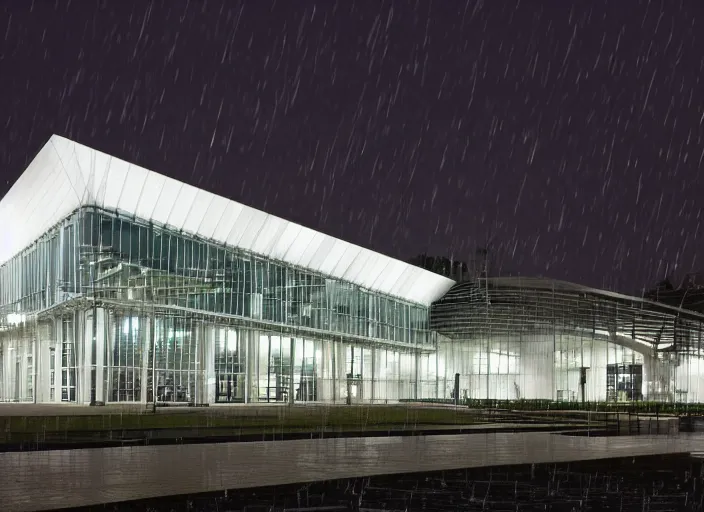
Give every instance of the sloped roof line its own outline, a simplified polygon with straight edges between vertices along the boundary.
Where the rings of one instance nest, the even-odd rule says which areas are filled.
[[[315,231],[124,161],[54,134],[0,202],[0,266],[28,247],[50,228],[82,206],[94,206],[113,211],[122,211],[141,219],[230,246],[355,284],[367,289],[417,304],[428,305],[443,296],[454,284],[452,280],[412,265]]]

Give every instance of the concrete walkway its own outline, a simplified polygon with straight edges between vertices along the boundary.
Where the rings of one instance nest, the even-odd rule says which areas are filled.
[[[549,463],[622,457],[696,452],[704,449],[704,435],[615,437],[611,438],[570,437],[546,433],[508,433],[407,437],[363,438],[162,446],[9,453],[0,454],[0,499],[4,510],[20,512],[102,504],[155,497],[378,475],[534,463]]]

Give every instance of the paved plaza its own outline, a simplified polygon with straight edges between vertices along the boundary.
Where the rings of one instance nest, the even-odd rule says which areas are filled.
[[[581,437],[531,432],[508,434],[504,433],[406,437],[362,438],[214,444],[158,446],[5,453],[0,454],[0,500],[8,511],[50,510],[61,507],[74,507],[154,497],[378,475],[532,463],[545,463],[636,456],[698,452],[704,450],[704,436],[697,434],[672,436],[600,437]]]

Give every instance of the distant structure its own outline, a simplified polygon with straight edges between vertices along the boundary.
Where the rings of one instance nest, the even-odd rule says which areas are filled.
[[[675,288],[669,277],[657,283],[653,289],[646,291],[643,295],[644,298],[663,303],[668,305],[702,313],[704,313],[704,276],[700,273],[693,273],[686,275],[679,287]]]
[[[444,256],[433,256],[423,253],[410,259],[409,263],[442,276],[447,277],[457,282],[462,282],[487,277],[489,270],[489,249],[483,247],[475,249],[475,257],[468,262]]]
[[[454,280],[458,282],[466,281],[472,277],[467,263],[460,261],[454,261],[447,257],[441,256],[430,256],[426,254],[421,254],[409,260],[409,263],[424,269]]]
[[[559,401],[599,401],[628,402],[644,400],[666,402],[704,402],[704,314],[649,300],[550,279],[531,278],[495,277],[468,281],[455,286],[432,306],[430,327],[439,333],[438,360],[460,375],[459,393],[470,398],[533,399],[547,397]]]

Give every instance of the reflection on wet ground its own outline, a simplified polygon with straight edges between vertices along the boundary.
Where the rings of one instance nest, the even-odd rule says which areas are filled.
[[[362,438],[160,446],[11,453],[0,454],[0,497],[6,510],[46,510],[175,495],[205,493],[225,490],[396,474],[426,472],[503,465],[554,463],[581,460],[699,452],[704,443],[702,434],[681,434],[675,437],[659,436],[612,437],[574,437],[531,432],[410,437]]]
[[[346,510],[371,512],[396,510],[433,512],[495,510],[532,511],[642,510],[653,511],[700,511],[704,490],[704,461],[685,455],[658,456],[552,464],[538,464],[355,478],[303,484],[240,490],[207,494],[156,499],[81,509],[82,512],[111,510],[136,512],[225,511],[277,511],[292,510],[314,512]]]

